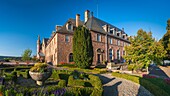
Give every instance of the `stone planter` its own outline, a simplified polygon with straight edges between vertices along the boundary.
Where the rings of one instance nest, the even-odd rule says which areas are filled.
[[[37,85],[43,86],[42,85],[44,84],[45,80],[46,80],[51,76],[52,72],[53,71],[43,72],[44,73],[37,72],[33,72],[29,71],[29,73],[32,79],[36,81]]]

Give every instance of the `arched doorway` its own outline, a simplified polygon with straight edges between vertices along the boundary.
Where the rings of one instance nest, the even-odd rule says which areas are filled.
[[[103,51],[99,48],[97,50],[97,63],[101,63],[103,61],[102,54]]]
[[[73,53],[70,53],[69,56],[69,62],[73,62]]]

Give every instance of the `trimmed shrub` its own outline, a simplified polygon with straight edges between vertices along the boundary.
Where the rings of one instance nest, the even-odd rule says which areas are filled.
[[[15,83],[17,80],[17,73],[18,72],[14,71],[10,74],[12,75],[12,79]]]
[[[68,82],[68,86],[73,87],[84,87],[85,85],[85,81],[81,80],[74,80],[73,76],[71,76],[73,75],[69,76]]]
[[[61,74],[58,74],[60,79],[63,79],[67,81],[69,77],[69,74],[59,73]]]
[[[89,75],[90,81],[93,87],[97,89],[102,90],[102,85],[101,81],[99,77],[93,75]]]
[[[4,90],[4,85],[0,85],[0,92],[3,92]]]
[[[61,80],[58,82],[58,86],[62,87],[66,87],[66,81],[65,80]]]
[[[59,74],[56,70],[53,70],[52,73],[51,77],[49,78],[53,78],[55,80],[59,80],[60,79]]]
[[[26,70],[26,72],[25,70],[26,78],[30,78],[29,71],[30,70]]]
[[[91,96],[92,91],[93,93],[93,88],[88,87],[82,88],[77,87],[74,87],[70,88],[66,88],[66,94],[65,92],[64,96]],[[97,96],[97,95],[96,94],[96,96]]]
[[[91,92],[90,96],[102,96],[103,90],[99,90],[94,88],[92,94]]]

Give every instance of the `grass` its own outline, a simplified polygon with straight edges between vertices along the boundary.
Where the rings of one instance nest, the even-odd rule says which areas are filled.
[[[116,73],[112,73],[112,75],[117,77],[126,79],[132,81],[141,85],[147,89],[149,91],[156,96],[170,96],[170,90],[169,92],[170,88],[170,85],[168,85],[162,80],[164,79],[156,78],[144,78],[137,76],[130,75],[126,74]]]

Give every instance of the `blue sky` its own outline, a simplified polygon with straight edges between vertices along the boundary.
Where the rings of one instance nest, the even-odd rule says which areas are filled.
[[[166,33],[166,22],[170,17],[169,7],[170,1],[168,0],[0,0],[0,55],[15,56],[21,56],[24,50],[28,48],[32,50],[34,56],[36,53],[36,44],[37,36],[40,35],[41,39],[45,37],[50,37],[51,33],[55,28],[55,25],[62,25],[70,18],[75,18],[75,16],[78,12],[80,14],[81,20],[84,20],[84,11],[88,9],[88,10],[93,11],[95,17],[97,17],[114,25],[120,28],[124,28],[128,35],[135,35],[138,29],[142,28],[147,31],[152,31],[154,37],[158,40]],[[97,13],[97,4],[98,6],[98,16]]]

